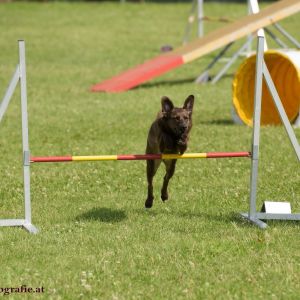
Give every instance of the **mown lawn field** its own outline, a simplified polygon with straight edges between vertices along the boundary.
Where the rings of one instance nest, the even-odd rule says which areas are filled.
[[[249,193],[250,159],[184,160],[178,162],[175,175],[170,184],[170,200],[164,204],[160,199],[160,189],[164,172],[162,167],[155,178],[155,202],[150,212],[144,209],[147,187],[144,161],[53,164],[40,164],[31,166],[32,216],[33,222],[39,229],[38,235],[32,235],[20,228],[0,228],[0,289],[25,285],[29,287],[44,287],[44,294],[11,294],[9,299],[145,299],[300,299],[300,228],[297,222],[270,221],[264,231],[243,220],[238,213],[248,211]],[[215,52],[184,66],[126,93],[110,94],[88,92],[92,85],[159,54],[160,48],[163,44],[181,45],[190,3],[127,3],[122,5],[117,2],[71,3],[51,2],[35,3],[14,2],[0,5],[0,94],[2,98],[18,61],[17,39],[25,39],[26,45],[30,147],[31,155],[80,155],[144,153],[148,130],[160,107],[161,96],[168,95],[178,107],[189,94],[196,96],[189,152],[230,151],[250,151],[252,131],[250,127],[234,125],[231,119],[232,78],[243,57],[232,67],[227,75],[216,85],[195,85],[194,80],[214,56]],[[300,211],[299,166],[283,127],[262,127],[257,210],[265,200],[289,201],[294,212]],[[22,217],[23,212],[22,152],[19,91],[17,91],[0,126],[0,218]],[[205,12],[211,16],[220,16],[236,19],[247,13],[246,4],[210,2],[205,4]],[[280,22],[293,36],[300,40],[299,13]],[[224,24],[205,23],[206,33]],[[242,44],[239,40],[232,51]],[[295,130],[300,141],[300,129]]]

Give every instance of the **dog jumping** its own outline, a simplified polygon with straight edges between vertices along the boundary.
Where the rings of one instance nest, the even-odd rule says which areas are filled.
[[[186,99],[182,108],[175,107],[170,99],[164,95],[161,100],[162,109],[158,114],[156,119],[152,124],[150,128],[147,140],[146,154],[183,154],[186,150],[190,131],[192,127],[192,116],[194,101],[194,96],[190,95]],[[153,179],[161,163],[161,160],[147,160],[147,169],[148,193],[145,205],[146,208],[152,208],[154,198],[153,193]],[[166,168],[166,173],[164,177],[163,184],[161,191],[161,197],[162,201],[166,201],[168,198],[168,187],[169,181],[174,174],[177,160],[173,159],[171,160],[163,160]]]

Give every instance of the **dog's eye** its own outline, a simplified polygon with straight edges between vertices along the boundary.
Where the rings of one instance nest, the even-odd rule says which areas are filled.
[[[180,117],[178,116],[177,115],[174,119],[178,121],[180,121]]]

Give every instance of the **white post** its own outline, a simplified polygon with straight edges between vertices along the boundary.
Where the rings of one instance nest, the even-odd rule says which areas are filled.
[[[23,40],[19,40],[19,57],[20,65],[19,63],[20,71],[20,78],[21,100],[22,122],[22,133],[23,155],[23,174],[24,184],[25,216],[25,221],[24,227],[32,233],[36,233],[37,229],[31,224],[31,210],[30,187],[30,161],[29,142],[28,123],[27,100],[27,90],[26,71],[25,48],[25,43]]]
[[[31,223],[31,211],[30,188],[30,163],[29,144],[28,125],[27,102],[26,72],[25,53],[25,42],[22,40],[18,41],[19,47],[19,63],[11,81],[8,88],[3,100],[0,106],[0,122],[6,110],[18,82],[20,81],[21,99],[22,125],[22,134],[23,156],[23,168],[24,190],[24,199],[25,219],[0,219],[0,226],[22,226],[30,232],[33,233],[37,233],[38,231],[36,227]]]
[[[255,88],[254,101],[253,125],[252,148],[252,159],[250,185],[250,194],[249,209],[248,213],[242,213],[242,216],[262,228],[266,228],[267,224],[260,220],[295,220],[300,221],[300,214],[285,213],[282,209],[282,204],[281,207],[281,211],[276,213],[262,212],[256,212],[256,201],[258,178],[259,143],[260,137],[260,122],[261,112],[262,90],[263,78],[273,99],[275,105],[285,128],[298,160],[300,161],[300,147],[296,136],[290,124],[287,116],[269,72],[264,61],[264,38],[262,30],[258,30],[258,42],[256,58]]]
[[[251,221],[255,223],[262,228],[266,228],[266,224],[255,217],[256,213],[256,198],[257,192],[258,170],[259,152],[260,130],[261,111],[262,91],[263,69],[264,38],[264,37],[259,35],[258,40],[256,60],[256,66],[255,87],[254,104],[253,125],[252,148],[252,163],[251,167],[250,188],[250,197],[249,214],[248,216]]]
[[[198,35],[199,37],[203,37],[204,33],[204,24],[203,19],[204,15],[203,4],[203,0],[198,0]]]
[[[260,9],[259,8],[258,1],[256,0],[248,0],[248,14],[255,14],[259,13]],[[264,37],[264,51],[267,51],[268,49],[267,43],[265,37],[264,31],[265,30],[261,29],[260,36]],[[251,52],[251,43],[250,46],[248,49],[249,53]],[[249,36],[248,37],[249,39]]]

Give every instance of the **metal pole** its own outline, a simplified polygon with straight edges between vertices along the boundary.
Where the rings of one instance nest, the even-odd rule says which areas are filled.
[[[284,36],[291,42],[299,49],[300,49],[300,43],[292,36],[277,23],[274,23],[273,26]]]
[[[263,74],[265,78],[267,85],[269,91],[272,96],[273,100],[286,131],[294,150],[298,159],[299,162],[300,160],[300,147],[296,136],[293,130],[285,111],[279,96],[277,92],[270,74],[268,69],[265,63],[263,63]]]
[[[250,0],[247,1],[248,7],[248,15],[251,15],[253,12]],[[246,45],[248,46],[247,49],[247,56],[250,56],[250,54],[252,50],[252,43],[253,42],[249,42],[250,43]],[[251,38],[251,41],[252,41],[252,34],[249,34],[247,37],[248,42]]]
[[[261,112],[262,90],[263,66],[264,44],[264,38],[261,34],[258,38],[256,61],[255,91],[253,122],[252,148],[252,163],[251,167],[250,190],[250,197],[249,220],[255,218],[256,210],[256,199],[257,189],[258,169],[259,149],[260,127]]]
[[[255,88],[254,101],[253,125],[252,146],[251,176],[250,177],[250,190],[249,209],[248,214],[242,213],[243,218],[244,217],[258,226],[263,229],[267,227],[267,224],[260,220],[256,211],[256,197],[257,193],[258,173],[259,148],[260,130],[261,109],[262,93],[263,66],[264,46],[264,38],[262,30],[258,30],[258,38],[256,60]]]
[[[286,44],[279,38],[270,30],[268,28],[264,28],[265,32],[281,47],[285,49],[289,48],[288,47],[287,44]]]
[[[248,0],[248,14],[256,14],[260,12],[259,5],[257,0]],[[258,32],[258,36],[261,36],[265,38],[264,29],[261,28]],[[268,49],[266,41],[266,39],[264,39],[264,51],[267,51]]]
[[[204,26],[203,19],[204,15],[203,6],[203,0],[198,0],[198,35],[199,37],[203,37],[204,33]]]
[[[19,46],[20,76],[21,101],[22,121],[22,133],[23,155],[23,171],[24,187],[25,209],[25,223],[24,227],[29,231],[33,233],[37,233],[37,229],[31,224],[31,210],[30,187],[30,165],[29,142],[28,124],[27,101],[27,95],[26,72],[25,49],[25,43],[22,39],[18,41]]]
[[[197,1],[198,0],[193,0],[191,9],[189,14],[188,21],[186,26],[185,31],[183,38],[183,43],[184,45],[187,44],[188,41],[190,36],[190,32],[192,27],[192,23],[194,22],[194,14],[196,9]]]
[[[220,60],[222,56],[224,56],[227,51],[234,43],[235,42],[230,42],[232,43],[227,44],[218,54],[217,56],[213,58],[213,59],[205,69],[203,73],[197,77],[198,78],[194,81],[197,83],[203,83],[209,81],[210,77],[209,74],[209,70],[211,70],[216,63]]]
[[[251,35],[243,46],[236,52],[235,53],[232,57],[227,63],[219,72],[213,79],[211,83],[214,84],[220,80],[220,79],[226,72],[230,67],[237,59],[242,52],[252,43],[253,37],[252,35]]]
[[[19,64],[16,68],[16,70],[11,80],[6,92],[2,101],[0,105],[0,123],[4,115],[9,104],[10,100],[17,85],[19,80]]]

